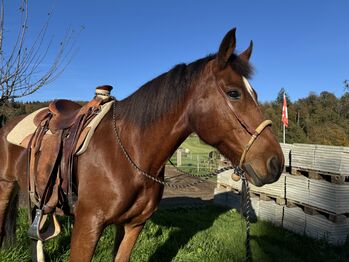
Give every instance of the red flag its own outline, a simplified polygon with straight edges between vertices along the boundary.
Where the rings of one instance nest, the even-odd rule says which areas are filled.
[[[286,96],[284,92],[283,101],[282,116],[282,121],[285,126],[288,127],[288,116],[287,105]]]

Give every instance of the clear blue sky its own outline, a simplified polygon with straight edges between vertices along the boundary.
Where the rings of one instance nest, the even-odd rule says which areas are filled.
[[[251,61],[257,70],[251,82],[258,93],[260,101],[274,100],[280,88],[284,87],[293,101],[306,96],[312,91],[319,93],[324,90],[332,92],[339,96],[343,95],[343,81],[349,77],[349,0],[307,0],[279,1],[273,0],[238,1],[178,0],[117,1],[107,0],[98,1],[86,0],[55,0],[55,14],[50,26],[48,37],[53,36],[56,43],[62,38],[68,27],[72,27],[79,31],[80,26],[86,27],[76,42],[78,50],[72,62],[59,79],[26,99],[27,100],[47,100],[57,98],[67,98],[77,100],[89,100],[93,95],[95,85],[110,84],[115,88],[113,94],[120,99],[126,97],[148,81],[179,63],[187,63],[217,51],[220,42],[227,31],[233,27],[237,27],[237,50],[242,51],[247,47],[250,40],[254,40],[254,51]],[[54,1],[44,0],[31,0],[30,5],[30,33],[35,33],[46,18],[47,12]],[[18,0],[7,1],[6,29],[9,33],[14,29],[17,16]]]

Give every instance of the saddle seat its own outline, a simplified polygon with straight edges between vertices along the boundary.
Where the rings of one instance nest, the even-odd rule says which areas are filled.
[[[56,100],[49,104],[49,109],[50,111],[53,115],[50,125],[51,128],[55,130],[63,130],[68,128],[72,126],[77,120],[82,108],[82,106],[75,102],[68,100],[62,99],[58,99],[60,100]]]

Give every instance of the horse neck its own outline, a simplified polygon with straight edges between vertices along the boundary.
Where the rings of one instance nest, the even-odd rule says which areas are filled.
[[[132,159],[142,170],[154,175],[158,173],[170,157],[185,139],[192,133],[191,124],[189,123],[190,119],[194,117],[192,112],[192,108],[195,103],[194,100],[198,93],[202,92],[202,88],[207,82],[211,76],[212,66],[210,60],[202,69],[201,73],[197,74],[199,77],[191,78],[183,92],[183,95],[178,102],[156,119],[144,127],[131,120],[130,117],[125,117],[119,124],[121,140],[125,145],[126,150]],[[125,107],[120,111],[128,114],[124,109],[127,108],[126,100],[121,107]],[[152,99],[159,99],[156,95]],[[143,98],[137,95],[138,100]],[[147,101],[148,104],[153,101]],[[137,104],[137,101],[132,101]]]
[[[153,175],[157,175],[170,157],[180,145],[189,135],[191,132],[188,123],[187,113],[186,112],[187,104],[183,103],[181,106],[181,110],[177,110],[170,112],[164,117],[144,128],[138,126],[130,123],[124,123],[120,135],[123,143],[130,156],[137,165],[143,170]]]

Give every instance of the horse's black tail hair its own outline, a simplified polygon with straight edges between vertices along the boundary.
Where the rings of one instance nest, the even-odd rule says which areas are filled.
[[[12,193],[11,196],[8,206],[6,210],[4,232],[2,239],[0,239],[0,247],[6,248],[14,245],[16,240],[16,221],[18,212],[19,192],[19,188],[16,184],[15,188]],[[1,245],[2,242],[2,247]]]
[[[6,116],[4,115],[0,115],[0,128],[2,128],[5,124],[6,120]]]

